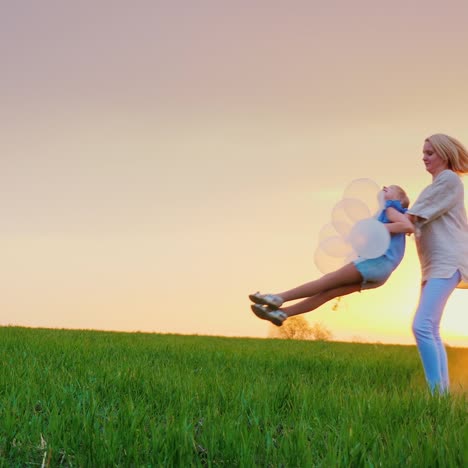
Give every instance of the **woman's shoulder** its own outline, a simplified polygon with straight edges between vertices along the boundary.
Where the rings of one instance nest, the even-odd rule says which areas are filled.
[[[445,169],[441,173],[437,175],[434,181],[444,181],[454,183],[462,183],[459,175],[453,171],[449,169]]]

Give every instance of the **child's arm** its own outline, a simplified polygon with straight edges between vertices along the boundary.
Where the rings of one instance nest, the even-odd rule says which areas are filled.
[[[391,223],[384,224],[384,225],[390,233],[408,233],[406,234],[414,233],[414,226],[405,214],[403,214],[394,208],[389,206],[386,210],[386,214]]]

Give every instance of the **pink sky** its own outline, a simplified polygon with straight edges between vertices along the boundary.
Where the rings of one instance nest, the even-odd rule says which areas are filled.
[[[319,274],[312,261],[318,233],[347,184],[355,178],[370,177],[380,184],[396,183],[405,187],[413,200],[430,179],[421,162],[421,145],[428,133],[445,132],[468,144],[467,116],[468,66],[466,59],[468,3],[464,2],[398,2],[385,9],[373,2],[231,2],[230,6],[213,1],[175,2],[24,2],[4,7],[0,20],[0,53],[4,60],[0,91],[2,106],[1,234],[5,253],[1,278],[5,291],[0,299],[0,324],[250,336],[267,336],[269,326],[252,316],[247,299],[249,292],[283,289],[312,279]],[[332,314],[328,306],[306,317],[320,321],[342,340],[358,336],[369,341],[411,342],[410,325],[418,292],[419,272],[413,245],[410,241],[407,257],[391,282],[380,290],[344,299],[341,312]],[[456,293],[447,309],[444,325],[447,342],[468,345],[467,292]]]

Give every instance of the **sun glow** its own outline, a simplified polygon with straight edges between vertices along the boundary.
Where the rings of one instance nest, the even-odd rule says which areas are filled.
[[[468,291],[464,290],[456,289],[450,298],[447,304],[442,321],[442,327],[448,342],[458,346],[464,346],[468,347]]]
[[[319,8],[312,2],[302,2],[293,9],[286,1],[268,9],[252,7],[241,2],[203,2],[187,11],[175,2],[141,2],[139,8],[113,7],[111,18],[106,2],[72,2],[11,2],[0,45],[10,60],[0,88],[3,115],[0,141],[2,146],[0,214],[2,255],[0,309],[0,324],[57,327],[267,337],[268,325],[251,314],[247,297],[250,292],[283,290],[311,280],[320,274],[312,262],[320,227],[329,222],[332,209],[351,180],[366,177],[381,185],[400,184],[413,200],[430,180],[421,161],[422,142],[427,135],[442,130],[468,143],[465,102],[468,62],[463,60],[466,41],[459,41],[466,15],[459,14],[442,34],[425,34],[441,27],[440,11],[420,19],[420,10],[405,8],[402,17],[376,11],[371,22],[366,7],[351,17],[334,8]],[[418,297],[420,271],[411,238],[402,265],[383,287],[344,298],[334,312],[332,302],[307,315],[308,320],[322,322],[339,339],[412,343],[411,322]],[[457,344],[468,334],[467,313],[468,291],[456,291],[449,302],[442,324],[444,339]],[[438,68],[428,50],[442,51]],[[422,69],[432,70],[420,80]]]

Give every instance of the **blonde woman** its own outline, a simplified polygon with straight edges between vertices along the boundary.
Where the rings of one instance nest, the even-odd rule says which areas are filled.
[[[432,176],[432,183],[426,187],[406,214],[415,226],[415,237],[422,275],[422,280],[419,303],[415,314],[412,328],[416,341],[429,387],[432,393],[447,393],[449,388],[449,376],[446,352],[439,331],[440,323],[446,303],[455,288],[463,282],[468,282],[468,226],[464,200],[464,186],[459,176],[468,173],[468,151],[458,140],[444,134],[436,134],[427,138],[424,143],[422,159],[426,169]]]

